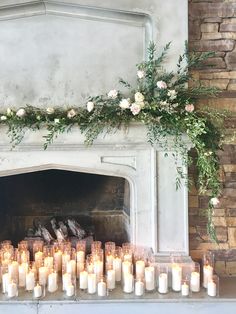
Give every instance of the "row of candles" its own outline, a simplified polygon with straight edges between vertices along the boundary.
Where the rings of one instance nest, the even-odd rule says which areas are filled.
[[[171,263],[160,263],[156,262],[154,257],[149,250],[131,245],[130,243],[124,243],[121,247],[117,247],[114,242],[106,242],[103,250],[101,241],[94,241],[91,245],[91,253],[86,255],[86,242],[83,240],[77,242],[76,248],[73,249],[70,242],[56,242],[51,246],[46,245],[41,241],[34,241],[33,245],[32,252],[30,253],[27,241],[21,241],[15,250],[10,241],[5,241],[1,242],[0,256],[1,268],[0,279],[2,286],[2,292],[10,298],[18,296],[18,287],[33,293],[34,298],[42,298],[46,292],[53,293],[59,289],[59,282],[61,282],[62,289],[68,298],[76,295],[76,287],[90,294],[96,294],[100,297],[106,297],[109,291],[114,290],[117,285],[121,285],[124,293],[135,293],[135,295],[141,297],[146,292],[152,292],[157,290],[161,294],[167,294],[170,286],[172,291],[179,292],[185,297],[200,291],[200,265],[197,263],[183,263],[181,257],[173,256]],[[219,281],[217,276],[213,274],[213,256],[209,253],[204,257],[203,274],[203,287],[207,289],[207,295],[214,297],[218,295],[219,285]]]

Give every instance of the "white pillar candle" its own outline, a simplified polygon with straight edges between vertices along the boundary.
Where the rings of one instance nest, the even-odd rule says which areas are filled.
[[[132,255],[130,254],[125,254],[123,258],[124,261],[128,261],[132,263]]]
[[[31,271],[27,273],[26,276],[26,290],[29,291],[33,291],[35,284],[35,277],[34,272]]]
[[[107,255],[106,258],[106,263],[108,267],[113,267],[113,263],[114,257],[113,255]]]
[[[144,278],[145,262],[143,260],[139,260],[135,262],[137,263],[135,265],[136,275],[136,279],[142,279]]]
[[[122,263],[121,258],[117,257],[115,259],[114,257],[113,264],[113,268],[115,271],[115,273],[116,281],[119,282],[121,281],[121,273]]]
[[[107,287],[105,282],[103,281],[99,281],[101,282],[98,282],[97,288],[97,292],[98,296],[103,297],[107,295]]]
[[[68,297],[72,297],[75,293],[75,289],[74,285],[70,284],[71,285],[67,285],[66,290],[66,294]]]
[[[28,263],[28,258],[29,254],[28,256],[28,251],[23,251],[22,253],[21,251],[20,259],[21,263]]]
[[[181,287],[182,273],[182,267],[180,265],[176,264],[172,265],[172,287],[173,291],[181,291]]]
[[[19,270],[19,265],[17,261],[11,261],[13,262],[9,264],[8,267],[8,271],[11,278],[12,279],[16,282],[18,282]]]
[[[167,273],[160,273],[158,277],[158,291],[159,293],[163,293],[164,294],[168,292],[168,277]]]
[[[80,274],[83,270],[84,272],[84,263],[78,262],[77,263],[77,277],[78,279]]]
[[[28,269],[28,263],[21,263],[23,264],[19,265],[19,270],[18,268],[19,274],[19,287],[25,287],[26,283],[26,276]]]
[[[204,288],[208,288],[208,281],[212,279],[213,273],[213,267],[209,265],[204,265],[203,270],[203,286]]]
[[[99,278],[103,276],[103,262],[99,260],[98,260],[94,262],[93,267],[93,271],[95,275],[96,273],[97,282],[99,279]]]
[[[62,276],[62,290],[65,291],[66,291],[67,286],[71,285],[72,281],[71,280],[71,274],[69,273],[64,273]]]
[[[213,280],[210,279],[208,282],[207,289],[207,294],[212,297],[215,297],[217,293],[217,289],[216,284]]]
[[[145,267],[145,279],[146,287],[145,287],[147,291],[151,291],[155,289],[155,270],[153,266],[148,266],[150,267]]]
[[[66,267],[66,272],[69,273],[74,277],[76,276],[76,262],[75,260],[71,260],[67,262]]]
[[[40,298],[42,295],[42,287],[41,286],[37,284],[34,288],[34,298]]]
[[[87,266],[87,272],[89,273],[93,273],[94,269],[94,265],[91,261],[91,263],[88,263]]]
[[[185,281],[181,286],[181,292],[182,296],[188,296],[189,294],[189,286]]]
[[[144,283],[141,281],[136,281],[135,286],[135,295],[138,296],[142,296],[144,293]]]
[[[2,291],[3,293],[7,293],[8,286],[11,281],[11,279],[9,273],[4,273],[2,276]]]
[[[62,270],[62,253],[59,249],[59,251],[55,252],[53,258],[54,256],[54,261],[55,269],[57,272],[61,272]]]
[[[197,272],[192,272],[191,274],[190,283],[190,287],[192,292],[199,292],[200,290],[200,274]]]
[[[133,275],[129,273],[125,273],[124,275],[123,282],[123,291],[126,293],[132,293],[133,291],[134,279]]]
[[[11,281],[8,285],[7,290],[8,297],[11,298],[17,296],[17,287],[16,283],[12,282]]]
[[[48,291],[51,293],[55,292],[55,290],[56,292],[58,288],[57,281],[57,273],[55,272],[51,273],[48,276]]]
[[[48,268],[49,270],[52,269],[53,269],[53,265],[54,261],[52,256],[47,256],[46,258],[45,256],[44,262],[44,266]]]
[[[96,276],[95,274],[90,274],[92,273],[88,274],[88,292],[89,294],[93,294],[96,293],[96,287],[97,283]]]
[[[132,273],[132,263],[129,261],[126,261],[122,262],[122,273],[124,277],[124,274],[128,273]]]
[[[79,285],[80,289],[82,289],[83,290],[88,288],[88,275],[87,271],[82,271],[80,274],[79,281]]]
[[[107,272],[107,287],[110,291],[111,290],[115,289],[115,283],[116,285],[115,276],[115,270],[111,269],[108,269]]]
[[[35,258],[34,256],[35,260],[35,263],[37,267],[40,267],[42,265],[43,261],[43,252],[39,251],[35,253]]]
[[[43,266],[44,267],[40,267],[39,270],[39,284],[42,285],[46,285],[48,276],[48,268]]]
[[[63,254],[62,255],[62,267],[66,267],[67,262],[70,261],[71,257],[70,258],[70,254],[65,253]]]
[[[76,253],[76,257],[77,263],[83,263],[84,265],[85,259],[85,252],[83,251],[79,251]]]

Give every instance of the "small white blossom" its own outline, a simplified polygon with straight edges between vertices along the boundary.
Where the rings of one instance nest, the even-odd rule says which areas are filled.
[[[138,92],[136,92],[134,96],[135,100],[135,102],[143,102],[144,100],[144,95],[142,93]]]
[[[133,103],[130,108],[131,111],[133,115],[135,115],[139,114],[139,113],[141,110],[141,106],[137,103]]]
[[[4,115],[3,114],[0,118],[1,121],[6,121],[7,119],[8,118]]]
[[[94,103],[91,101],[90,100],[87,104],[87,111],[90,112],[94,109]]]
[[[167,86],[166,82],[162,81],[158,81],[157,84],[156,84],[159,89],[166,89],[167,87]]]
[[[140,79],[144,78],[145,74],[145,72],[141,70],[138,70],[137,73],[138,78]]]
[[[70,109],[67,114],[67,117],[70,119],[76,116],[77,113],[76,112],[74,109]]]
[[[41,120],[41,116],[39,115],[37,115],[36,118],[39,122]]]
[[[210,199],[210,203],[214,206],[217,206],[220,202],[218,198],[215,197]]]
[[[60,119],[59,118],[55,118],[54,121],[55,125],[56,124],[60,123]]]
[[[177,92],[174,90],[169,90],[167,94],[170,98],[172,100],[174,100],[177,96]]]
[[[130,100],[128,99],[122,99],[119,104],[120,108],[124,109],[128,109],[130,106]]]
[[[20,117],[20,118],[25,116],[26,112],[25,109],[22,108],[20,109],[16,112],[16,116]]]
[[[7,116],[9,116],[13,115],[13,111],[9,108],[7,108]]]
[[[55,112],[54,108],[50,107],[49,106],[46,110],[47,114],[49,114],[49,115],[54,113]]]
[[[188,104],[185,106],[185,110],[190,113],[194,111],[194,105],[192,104]]]
[[[108,97],[113,99],[117,98],[118,94],[118,91],[116,90],[110,90],[107,95]]]

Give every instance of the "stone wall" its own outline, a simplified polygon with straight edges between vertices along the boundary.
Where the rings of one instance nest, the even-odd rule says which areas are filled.
[[[215,55],[202,70],[196,71],[193,73],[196,79],[209,86],[216,86],[222,90],[220,96],[215,99],[205,99],[200,102],[210,106],[223,109],[228,109],[236,113],[236,0],[189,0],[189,41],[190,49],[201,52],[204,51],[216,51]],[[208,199],[205,197],[199,196],[194,186],[190,192],[189,199],[190,249],[191,256],[196,259],[200,258],[204,251],[209,249],[215,251],[216,255],[216,267],[218,272],[222,274],[236,274],[236,139],[235,135],[236,119],[233,114],[232,117],[226,121],[227,133],[227,142],[224,146],[224,150],[219,152],[221,168],[220,174],[223,190],[219,205],[214,211],[214,221],[219,242],[219,244],[212,243],[209,238],[206,231],[206,218],[200,214],[206,208]],[[190,169],[190,174],[194,174],[194,169]]]

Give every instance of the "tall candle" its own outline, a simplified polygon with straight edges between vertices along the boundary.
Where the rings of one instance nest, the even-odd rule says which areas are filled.
[[[30,271],[30,272],[26,274],[26,290],[29,291],[33,291],[35,284],[35,277],[34,272]]]
[[[11,279],[9,273],[4,273],[2,276],[2,291],[3,293],[7,293],[8,286],[11,281]]]
[[[129,261],[125,261],[123,262],[122,263],[122,271],[123,277],[125,273],[132,273],[132,263]]]
[[[92,273],[88,274],[88,293],[90,294],[94,294],[96,291],[96,287],[97,283],[96,276],[95,274],[90,274]]]
[[[128,261],[132,263],[132,255],[127,253],[128,254],[123,255],[125,256],[123,257],[124,261]]]
[[[111,290],[115,289],[115,282],[116,284],[115,277],[115,270],[111,269],[108,269],[107,272],[107,287],[110,291]]]
[[[114,256],[110,254],[106,256],[106,263],[108,267],[112,267],[113,265]]]
[[[143,260],[139,260],[135,262],[137,263],[135,265],[136,273],[136,279],[142,279],[144,278],[145,262]]]
[[[121,258],[117,257],[115,259],[114,257],[113,264],[113,268],[115,271],[115,273],[116,281],[119,282],[121,281],[121,273],[122,263]]]
[[[76,276],[76,262],[75,260],[71,260],[67,262],[66,267],[66,272],[69,273],[74,277]]]
[[[18,282],[19,270],[19,265],[17,261],[11,261],[13,262],[9,264],[8,267],[8,271],[11,278],[12,279],[16,282]]]
[[[84,263],[78,262],[77,263],[77,277],[78,279],[80,274],[83,270],[84,272]]]
[[[57,272],[61,272],[62,268],[62,253],[60,250],[55,252],[53,258],[54,256],[54,261],[55,269]]]
[[[40,298],[42,295],[42,288],[38,283],[34,288],[34,298]]]
[[[213,273],[213,267],[209,265],[204,265],[203,270],[203,287],[206,288],[208,287],[208,281],[212,279]]]
[[[190,283],[190,287],[192,292],[199,292],[200,290],[200,276],[199,272],[192,272],[191,274]]]
[[[181,286],[181,292],[182,296],[188,296],[189,294],[189,286],[185,281]]]
[[[211,279],[208,281],[207,290],[207,294],[212,297],[215,297],[217,294],[217,290],[216,283],[212,280]]]
[[[98,296],[103,297],[107,295],[107,287],[105,282],[104,281],[100,281],[99,283],[98,281],[97,290]]]
[[[85,252],[83,251],[78,251],[76,254],[77,263],[83,263],[84,265],[85,259]]]
[[[103,274],[103,262],[99,260],[98,260],[94,262],[93,267],[93,271],[96,275],[97,279],[98,282],[99,276],[100,278]]]
[[[145,268],[145,277],[146,289],[147,291],[151,291],[155,289],[155,270],[153,266],[150,266]]]
[[[53,265],[54,261],[52,256],[47,256],[46,258],[45,256],[44,262],[44,266],[48,268],[49,270],[52,269],[53,269]]]
[[[44,267],[40,267],[39,270],[39,284],[42,285],[46,285],[48,276],[48,268],[43,266]]]
[[[67,262],[70,261],[71,257],[70,258],[70,254],[65,253],[63,254],[62,255],[62,267],[66,267]]]
[[[126,293],[132,293],[133,291],[134,282],[134,278],[132,274],[128,273],[126,273],[124,274],[123,283],[123,291]]]
[[[43,261],[43,252],[39,251],[35,253],[35,261],[36,265],[38,268],[42,265]]]
[[[144,284],[143,282],[138,280],[137,282],[136,280],[135,287],[135,295],[138,296],[142,296],[144,293]]]
[[[51,273],[48,276],[48,291],[52,293],[56,291],[58,289],[57,282],[57,273],[55,272]]]
[[[172,265],[172,287],[173,291],[181,291],[181,287],[182,273],[182,267],[180,265],[176,264]]]
[[[28,263],[21,263],[23,264],[19,265],[19,270],[18,268],[19,274],[19,287],[25,287],[26,283],[26,276],[28,269]]]
[[[71,285],[71,274],[69,273],[64,273],[62,276],[62,290],[65,291],[66,291],[67,286],[70,285]]]
[[[83,271],[80,273],[79,282],[80,289],[82,289],[83,290],[88,288],[88,275],[87,271]]]
[[[163,293],[164,294],[168,292],[168,277],[167,273],[160,273],[158,277],[158,291],[159,293]]]

